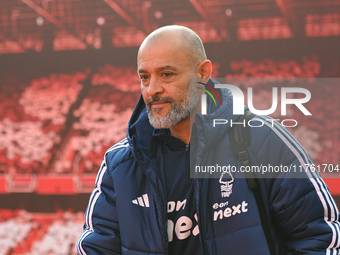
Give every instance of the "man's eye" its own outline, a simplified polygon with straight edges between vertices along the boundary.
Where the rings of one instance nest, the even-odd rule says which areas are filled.
[[[168,77],[174,74],[172,73],[164,73],[162,74],[166,77]]]
[[[145,80],[149,78],[148,77],[147,75],[141,75],[140,78],[141,80]]]

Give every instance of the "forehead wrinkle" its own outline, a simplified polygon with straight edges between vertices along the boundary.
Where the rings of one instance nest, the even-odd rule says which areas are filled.
[[[165,66],[156,68],[157,71],[170,70],[177,71],[177,69],[175,67],[168,65]]]
[[[155,72],[161,72],[159,71],[167,70],[178,71],[178,69],[177,68],[170,65],[166,65],[166,66],[157,67],[155,70],[157,71]],[[139,69],[138,71],[139,75],[141,73],[146,73],[149,72],[143,69]]]

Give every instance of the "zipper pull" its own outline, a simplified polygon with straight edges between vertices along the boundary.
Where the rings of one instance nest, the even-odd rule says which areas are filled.
[[[190,144],[186,144],[186,152],[189,150]]]

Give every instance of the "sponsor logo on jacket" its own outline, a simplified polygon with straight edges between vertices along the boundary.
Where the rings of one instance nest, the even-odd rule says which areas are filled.
[[[150,207],[149,202],[148,196],[147,194],[143,194],[142,196],[135,198],[137,199],[132,200],[132,203],[138,205],[142,207]]]
[[[236,215],[240,214],[245,213],[248,211],[248,207],[247,209],[248,204],[246,201],[242,201],[240,204],[229,206],[229,202],[219,203],[215,203],[213,206],[214,211],[213,218],[214,221],[221,220],[224,218],[229,218]]]
[[[195,212],[194,218],[196,222],[194,224],[193,220],[186,216],[182,216],[178,218],[175,222],[169,219],[168,220],[168,242],[172,242],[174,238],[174,234],[180,240],[186,239],[187,238],[192,234],[193,236],[197,236],[199,234],[199,230],[197,222],[197,215]],[[170,212],[182,210],[186,207],[187,200],[185,199],[186,200],[174,202],[176,201],[169,201],[167,204],[167,213],[172,213]]]

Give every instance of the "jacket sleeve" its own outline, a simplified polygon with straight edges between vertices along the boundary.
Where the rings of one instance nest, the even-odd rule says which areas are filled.
[[[339,254],[339,213],[335,203],[330,194],[326,185],[321,178],[310,179],[306,178],[304,179],[281,179],[280,183],[276,184],[271,196],[271,205],[272,219],[276,226],[281,236],[286,240],[287,250],[287,254]]]
[[[121,244],[119,236],[119,227],[116,210],[115,201],[115,194],[112,177],[108,174],[106,160],[104,159],[97,176],[95,188],[91,195],[85,215],[85,222],[82,233],[76,245],[76,250],[79,255],[99,254],[110,255],[121,254]]]
[[[336,204],[331,195],[327,186],[317,172],[311,166],[313,163],[310,157],[302,147],[288,131],[282,126],[275,122],[273,126],[266,127],[267,131],[263,134],[258,135],[255,139],[261,144],[261,148],[255,153],[258,162],[273,166],[287,166],[286,171],[280,171],[278,178],[265,180],[267,184],[269,208],[272,222],[281,237],[285,240],[286,246],[286,254],[311,254],[315,255],[328,254],[339,254],[340,249],[339,212]],[[294,171],[300,173],[295,175]]]

